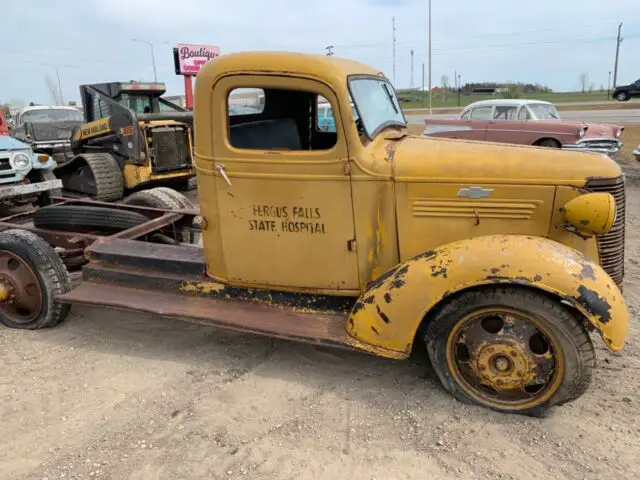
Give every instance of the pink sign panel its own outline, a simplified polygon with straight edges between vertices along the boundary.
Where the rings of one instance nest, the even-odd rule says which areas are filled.
[[[203,45],[177,44],[178,54],[178,58],[180,74],[184,75],[195,76],[203,66],[210,60],[220,55],[220,47]]]

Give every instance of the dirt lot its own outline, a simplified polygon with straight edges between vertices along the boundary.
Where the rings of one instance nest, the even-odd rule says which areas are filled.
[[[629,187],[626,295],[632,314],[630,341],[621,355],[611,355],[596,338],[598,367],[592,388],[577,402],[555,409],[547,419],[535,419],[502,415],[458,403],[444,393],[428,366],[383,360],[361,354],[329,350],[224,331],[156,317],[77,307],[66,323],[52,330],[33,332],[0,329],[0,476],[3,480],[16,479],[108,478],[113,479],[358,479],[555,478],[636,478],[640,467],[640,347],[638,319],[640,312],[640,184]]]

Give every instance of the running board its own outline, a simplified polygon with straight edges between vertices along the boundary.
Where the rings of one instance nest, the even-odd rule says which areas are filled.
[[[349,337],[346,331],[347,315],[331,314],[302,311],[296,308],[276,306],[261,303],[197,297],[185,294],[161,293],[155,291],[91,282],[83,282],[77,287],[57,298],[58,302],[104,307],[114,309],[141,312],[187,320],[194,323],[213,326],[245,332],[321,345],[328,345],[356,349],[354,341]]]

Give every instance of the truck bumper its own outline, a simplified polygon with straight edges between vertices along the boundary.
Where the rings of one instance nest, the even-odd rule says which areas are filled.
[[[573,144],[563,144],[561,149],[590,152],[601,153],[608,155],[612,155],[618,152],[622,148],[623,144],[620,140],[609,137],[603,138],[591,138],[583,139]]]
[[[10,185],[4,186],[0,185],[0,200],[25,195],[29,195],[55,189],[62,189],[62,183],[60,179],[56,179],[37,183],[28,184]]]

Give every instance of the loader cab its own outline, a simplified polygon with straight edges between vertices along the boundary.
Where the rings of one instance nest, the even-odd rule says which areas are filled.
[[[161,96],[167,91],[164,83],[117,82],[105,83],[79,86],[85,110],[85,120],[88,122],[107,117],[113,114],[114,107],[100,95],[103,95],[132,111],[137,115],[151,113],[160,113]]]

